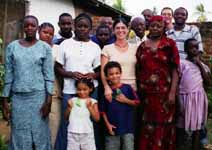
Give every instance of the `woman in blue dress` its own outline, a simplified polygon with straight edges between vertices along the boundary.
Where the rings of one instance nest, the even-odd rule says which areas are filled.
[[[5,79],[5,85],[3,93],[4,100],[3,101],[3,114],[6,120],[11,119],[11,136],[9,148],[11,150],[30,150],[34,149],[39,150],[50,150],[51,148],[50,131],[48,125],[48,115],[50,111],[51,105],[51,97],[53,89],[54,74],[53,71],[53,63],[52,59],[51,48],[45,43],[41,41],[36,39],[36,34],[38,27],[38,19],[33,16],[26,16],[23,21],[23,25],[25,36],[25,38],[14,41],[8,45],[7,50],[6,48],[5,65],[6,72]],[[8,97],[11,97],[11,113],[9,112]]]

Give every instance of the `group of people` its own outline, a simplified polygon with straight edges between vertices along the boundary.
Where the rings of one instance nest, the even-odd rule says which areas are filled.
[[[148,9],[144,10],[140,16],[134,16],[129,24],[125,19],[120,17],[114,20],[110,17],[102,17],[94,35],[90,35],[92,28],[92,18],[84,12],[73,19],[70,14],[64,13],[59,16],[59,23],[60,31],[54,36],[54,26],[47,22],[39,25],[38,20],[35,16],[26,16],[23,21],[23,27],[26,38],[16,40],[10,43],[6,49],[5,64],[5,85],[3,93],[3,114],[5,119],[11,121],[11,136],[9,149],[14,150],[91,150],[132,150],[136,149],[143,150],[174,150],[183,146],[184,138],[187,131],[192,132],[192,150],[200,150],[200,133],[206,135],[205,128],[207,117],[207,98],[204,88],[204,84],[210,84],[210,70],[201,60],[203,49],[200,33],[196,26],[186,24],[188,13],[184,7],[177,8],[174,12],[169,6],[161,10],[161,15],[154,15],[152,11]],[[11,105],[8,104],[8,98],[11,98]],[[35,36],[38,31],[39,39]],[[174,17],[175,24],[171,23]],[[71,30],[74,25],[74,31]]]

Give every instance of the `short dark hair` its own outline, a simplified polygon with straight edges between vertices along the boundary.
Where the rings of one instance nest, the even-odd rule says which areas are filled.
[[[37,17],[36,17],[32,15],[28,15],[24,17],[23,22],[28,19],[31,18],[36,20],[37,25],[39,25],[39,21],[38,21]]]
[[[118,68],[120,71],[121,73],[122,71],[121,65],[117,62],[115,61],[111,61],[107,63],[104,68],[104,73],[106,77],[108,74],[108,70],[112,68]]]
[[[174,13],[172,8],[168,7],[164,7],[161,11],[161,16],[162,14],[162,12],[165,10],[171,10],[172,17]]]
[[[76,80],[75,85],[76,89],[78,85],[78,84],[82,83],[87,85],[90,89],[92,89],[91,93],[90,91],[90,96],[94,91],[94,85],[93,80],[84,78],[83,78],[79,80]]]
[[[47,22],[42,23],[39,27],[39,31],[40,33],[41,29],[48,27],[52,28],[54,31],[54,27],[51,23]]]
[[[191,38],[187,39],[184,43],[184,49],[186,53],[188,49],[188,45],[189,45],[191,41],[198,41],[194,38]]]
[[[96,32],[97,34],[99,31],[99,30],[104,28],[105,30],[105,28],[109,30],[110,34],[112,32],[110,28],[106,25],[101,25],[97,27]]]
[[[174,14],[176,11],[177,10],[182,9],[186,11],[186,15],[188,18],[188,13],[187,9],[183,7],[178,7],[180,8],[175,9]]]
[[[77,22],[83,18],[88,20],[90,24],[90,25],[92,29],[92,21],[91,17],[87,14],[86,13],[82,13],[78,15],[74,20],[74,22],[75,26]]]
[[[60,21],[62,17],[71,17],[72,19],[72,16],[68,13],[62,13],[59,17],[59,21]]]
[[[121,22],[122,23],[128,27],[128,23],[127,22],[123,17],[120,17],[116,19],[115,20],[113,24],[113,30],[117,24]]]

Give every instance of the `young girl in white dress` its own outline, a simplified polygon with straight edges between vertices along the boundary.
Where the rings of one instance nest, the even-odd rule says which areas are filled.
[[[77,80],[75,85],[76,87],[77,96],[72,98],[68,100],[68,104],[65,113],[65,117],[68,121],[69,120],[67,140],[68,142],[67,146],[67,150],[96,150],[94,135],[93,124],[91,120],[91,117],[94,121],[98,121],[100,118],[99,110],[98,109],[97,100],[94,99],[90,97],[94,89],[94,85],[92,81],[89,79],[80,79],[82,80]]]

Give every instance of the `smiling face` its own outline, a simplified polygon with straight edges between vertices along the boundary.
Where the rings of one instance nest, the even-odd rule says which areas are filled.
[[[75,28],[75,34],[78,39],[82,41],[85,41],[89,39],[89,34],[91,29],[91,25],[88,19],[84,18],[80,18],[82,19],[78,19],[78,21],[76,21]]]
[[[173,13],[172,10],[167,8],[168,9],[163,9],[161,13],[162,16],[164,16],[167,24],[171,24],[172,22],[173,17]]]
[[[106,75],[107,80],[112,84],[110,85],[114,86],[118,85],[122,82],[120,82],[121,78],[121,72],[119,68],[117,67],[112,67],[114,68],[109,68],[107,72],[107,77]]]
[[[90,94],[92,91],[92,90],[89,86],[84,83],[78,83],[77,86],[77,91],[76,91],[78,96],[81,98],[88,98]]]
[[[48,26],[41,28],[39,32],[39,36],[40,40],[44,41],[48,43],[50,46],[52,44],[52,40],[54,35],[54,29]]]
[[[129,31],[128,28],[124,23],[120,22],[118,23],[114,26],[114,33],[117,39],[120,40],[126,39]]]
[[[23,24],[24,32],[26,36],[26,38],[31,39],[35,39],[36,37],[36,33],[38,29],[38,23],[36,19],[31,17],[25,19]]]
[[[184,25],[187,19],[188,15],[186,10],[182,8],[179,8],[175,10],[174,15],[174,19],[176,24],[180,25]]]

